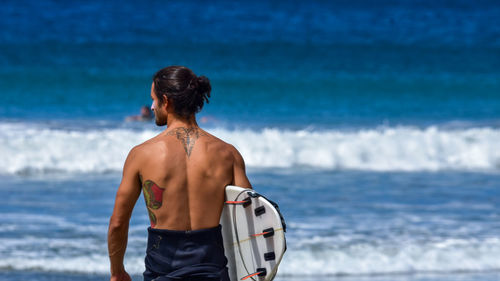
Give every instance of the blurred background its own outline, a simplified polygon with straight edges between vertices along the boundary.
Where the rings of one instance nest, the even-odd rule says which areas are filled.
[[[0,280],[108,280],[107,227],[125,158],[131,148],[163,131],[151,122],[126,121],[151,102],[149,94],[153,73],[167,65],[185,65],[212,82],[212,97],[197,118],[201,127],[238,147],[245,159],[250,180],[258,191],[278,202],[288,223],[288,247],[276,280],[356,280],[375,281],[398,280],[500,280],[500,59],[500,2],[483,0],[471,1],[387,1],[162,1],[5,1],[0,9]],[[148,220],[141,197],[132,218],[125,266],[136,280],[142,280]]]

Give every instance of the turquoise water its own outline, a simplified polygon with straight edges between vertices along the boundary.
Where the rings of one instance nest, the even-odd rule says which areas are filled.
[[[377,1],[377,7],[369,1],[307,1],[234,3],[230,1],[211,3],[118,2],[79,1],[70,3],[22,1],[7,1],[0,11],[0,156],[0,253],[0,280],[105,280],[107,275],[106,229],[123,163],[129,149],[162,131],[151,123],[124,122],[126,116],[137,114],[141,105],[149,104],[151,77],[159,68],[174,64],[186,65],[212,81],[212,98],[199,115],[200,125],[238,148],[245,159],[250,179],[256,189],[279,203],[289,226],[288,249],[278,274],[278,280],[498,280],[500,269],[499,210],[500,126],[500,5],[494,1]],[[132,219],[126,267],[139,281],[142,270],[148,217],[140,199]]]
[[[498,48],[464,48],[456,50],[454,46],[430,47],[416,47],[383,45],[342,45],[266,43],[233,44],[216,42],[201,44],[152,45],[95,43],[78,44],[46,43],[13,45],[7,44],[0,46],[5,61],[1,66],[2,79],[0,83],[2,107],[0,113],[3,119],[108,119],[116,121],[129,114],[135,114],[140,104],[149,104],[149,92],[152,73],[164,66],[174,64],[188,65],[199,74],[208,75],[213,85],[212,101],[202,113],[229,123],[264,126],[298,126],[319,125],[327,127],[361,125],[373,126],[387,122],[394,124],[415,124],[456,121],[488,122],[497,119],[500,106],[499,64]],[[212,56],[224,53],[213,61]]]

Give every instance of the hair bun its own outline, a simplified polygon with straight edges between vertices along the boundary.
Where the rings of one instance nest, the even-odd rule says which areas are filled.
[[[163,102],[165,96],[172,102],[176,114],[183,118],[188,118],[202,109],[205,101],[208,103],[208,98],[210,97],[211,87],[209,79],[204,76],[197,77],[192,70],[183,66],[170,66],[160,70],[153,76],[154,92],[158,99]]]
[[[189,82],[187,86],[187,89],[197,89],[198,87],[198,77],[194,76]]]
[[[211,87],[209,79],[205,76],[200,76],[194,79],[197,87],[198,93],[208,104],[209,102],[208,98],[210,97]]]

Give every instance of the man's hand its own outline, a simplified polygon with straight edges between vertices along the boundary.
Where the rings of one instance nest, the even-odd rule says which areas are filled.
[[[117,274],[113,276],[111,276],[110,281],[132,281],[132,280],[128,273],[124,271],[124,272]]]

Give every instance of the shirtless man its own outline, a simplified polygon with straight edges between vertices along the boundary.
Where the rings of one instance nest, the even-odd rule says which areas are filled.
[[[209,80],[203,76],[197,77],[190,69],[180,66],[171,66],[160,70],[154,76],[151,88],[152,108],[157,126],[167,125],[166,130],[149,140],[133,148],[125,161],[122,180],[118,189],[108,231],[108,245],[111,267],[111,281],[126,281],[131,280],[124,268],[123,261],[127,243],[129,222],[135,203],[143,190],[151,225],[148,229],[148,245],[146,251],[144,281],[191,280],[229,280],[222,241],[221,228],[219,224],[224,202],[225,186],[230,185],[252,188],[246,174],[243,158],[235,148],[203,130],[197,124],[194,114],[201,110],[205,101],[210,97],[211,86]]]

